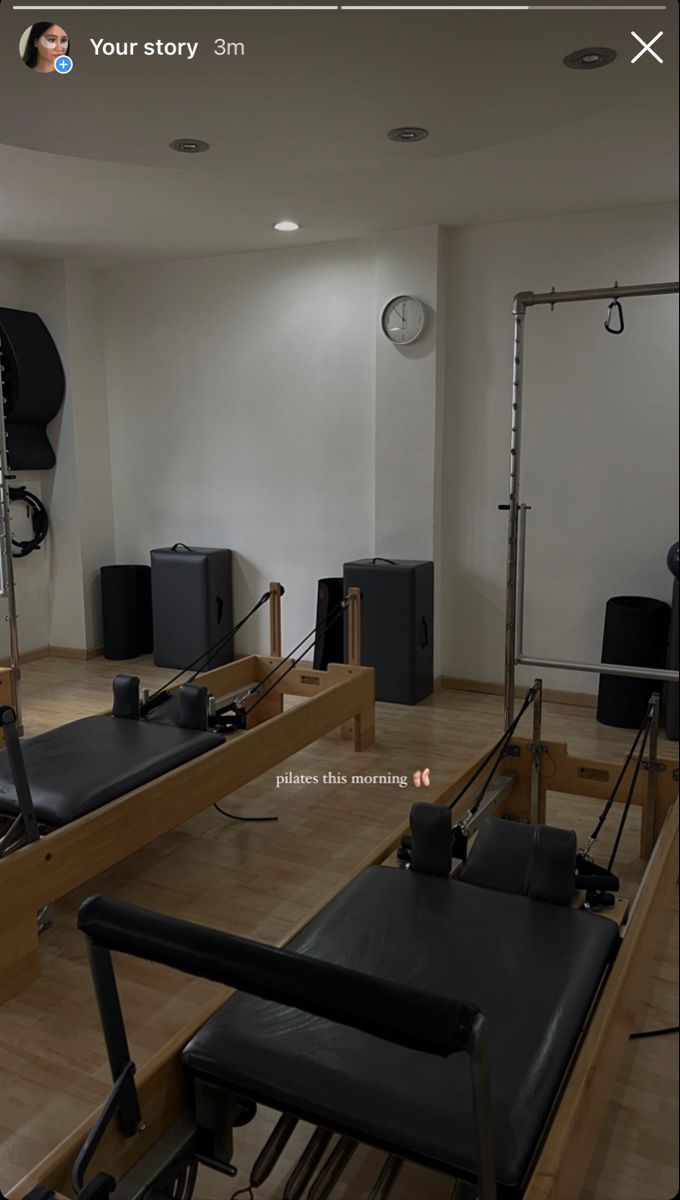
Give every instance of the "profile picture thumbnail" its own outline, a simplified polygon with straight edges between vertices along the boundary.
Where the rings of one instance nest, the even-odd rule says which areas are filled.
[[[39,21],[30,26],[21,36],[19,47],[21,57],[26,66],[38,73],[47,73],[58,72],[57,62],[65,56],[71,57],[70,39],[67,32],[58,24],[48,21]]]

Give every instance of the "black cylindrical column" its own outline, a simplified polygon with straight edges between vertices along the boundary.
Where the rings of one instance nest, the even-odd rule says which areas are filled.
[[[670,609],[667,603],[652,598],[635,596],[618,596],[607,600],[601,661],[632,666],[665,668]],[[603,724],[626,728],[636,728],[641,724],[651,693],[661,689],[661,684],[652,680],[602,674],[600,678],[596,719]]]
[[[667,664],[668,668],[678,672],[680,665],[680,577],[679,544],[677,542],[668,550],[667,565],[674,576],[672,600],[671,619]],[[679,698],[679,684],[667,682],[664,687],[665,729],[667,737],[678,742],[680,729]]]
[[[151,605],[151,574],[149,565],[113,565],[101,567],[101,588],[103,617],[104,653],[106,658],[116,660],[130,659],[152,651],[153,645]]]
[[[345,662],[344,649],[344,621],[339,609],[343,596],[343,577],[331,577],[318,580],[317,592],[316,627],[322,626],[315,646],[313,666],[317,670],[325,670],[330,663],[341,663]],[[329,628],[323,629],[323,624],[330,617]]]

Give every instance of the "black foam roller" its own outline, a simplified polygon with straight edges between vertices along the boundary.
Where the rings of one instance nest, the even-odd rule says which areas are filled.
[[[654,668],[665,668],[670,617],[670,606],[663,601],[642,596],[618,596],[607,600],[602,649],[602,661],[624,665]],[[661,684],[652,680],[602,674],[600,678],[596,719],[603,724],[625,728],[638,728],[642,722],[651,693],[661,690]]]
[[[314,649],[313,665],[316,670],[325,670],[330,663],[341,663],[345,662],[344,643],[344,623],[342,615],[336,619],[344,594],[342,577],[331,577],[318,580],[317,593],[316,624],[317,629],[333,614],[327,628],[320,630]]]
[[[143,565],[114,565],[101,567],[101,585],[105,658],[115,660],[125,660],[150,652],[153,647],[151,604],[151,578],[150,567]]]
[[[680,667],[680,584],[677,576],[673,583],[673,591],[670,632],[667,662],[668,668],[677,671]],[[679,687],[677,683],[666,683],[664,687],[665,719],[665,730],[668,738],[675,741],[679,741]]]

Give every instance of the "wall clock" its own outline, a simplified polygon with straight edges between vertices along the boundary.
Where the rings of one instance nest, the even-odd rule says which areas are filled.
[[[383,331],[389,340],[397,345],[404,345],[412,343],[422,334],[425,324],[425,305],[413,296],[401,295],[389,301],[382,313],[381,324]]]

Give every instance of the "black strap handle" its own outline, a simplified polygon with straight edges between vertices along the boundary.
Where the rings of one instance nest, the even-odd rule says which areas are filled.
[[[306,955],[269,947],[246,939],[150,911],[110,897],[98,896],[86,900],[79,910],[78,925],[95,946],[133,955],[230,986],[275,1003],[287,1005],[406,1047],[444,1057],[460,1051],[471,1051],[479,1010],[473,1005],[377,978]]]
[[[622,305],[618,299],[613,299],[608,306],[608,314],[604,324],[604,327],[607,332],[614,335],[619,335],[624,332],[625,326]],[[618,326],[614,328],[611,324],[615,313],[618,319]]]
[[[189,552],[192,552],[191,547],[184,543],[178,542],[171,547],[172,551],[177,551],[181,550]]]

